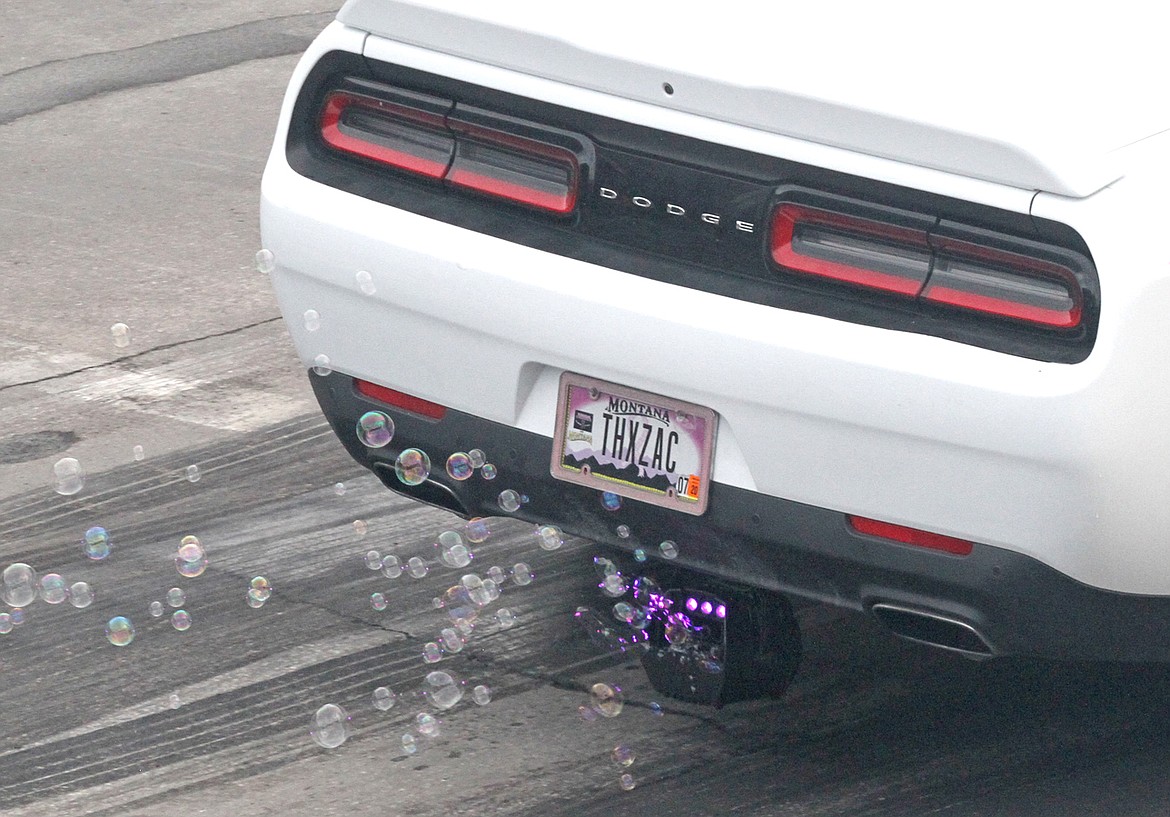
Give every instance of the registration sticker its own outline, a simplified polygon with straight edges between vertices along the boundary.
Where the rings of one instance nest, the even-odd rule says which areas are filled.
[[[702,515],[707,509],[716,423],[715,413],[709,408],[567,372],[561,374],[551,469],[552,477],[695,515]]]

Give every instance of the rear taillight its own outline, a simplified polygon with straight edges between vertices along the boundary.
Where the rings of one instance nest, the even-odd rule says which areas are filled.
[[[445,417],[447,409],[442,405],[432,402],[364,380],[355,380],[355,388],[359,394],[390,406],[396,408],[431,419],[440,420]]]
[[[770,255],[781,272],[807,279],[819,279],[917,299],[922,302],[1019,322],[1046,329],[1070,330],[1081,325],[1085,297],[1068,252],[1021,239],[998,235],[913,214],[882,210],[831,198],[827,207],[783,200],[776,205],[771,216]]]
[[[404,103],[397,89],[385,89],[385,98],[341,90],[326,94],[319,120],[321,140],[330,148],[427,179],[440,180],[453,187],[501,199],[557,215],[568,215],[576,207],[581,173],[577,147],[583,149],[584,141],[572,135],[481,111],[456,109],[452,102],[417,95]]]
[[[847,521],[851,528],[860,533],[912,546],[935,550],[959,556],[966,556],[972,553],[974,545],[970,541],[864,517],[849,515]]]

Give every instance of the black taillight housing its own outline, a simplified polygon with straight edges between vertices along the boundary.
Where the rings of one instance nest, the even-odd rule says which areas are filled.
[[[1091,261],[1079,253],[1039,241],[948,220],[927,214],[909,212],[803,189],[780,189],[769,216],[769,258],[779,274],[801,280],[870,291],[881,295],[913,300],[927,308],[938,308],[986,318],[1000,319],[1041,330],[1069,332],[1081,328],[1087,300],[1095,295]]]

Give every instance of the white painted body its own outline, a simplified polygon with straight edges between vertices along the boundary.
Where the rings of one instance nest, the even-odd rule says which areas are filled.
[[[736,29],[745,39],[716,51],[725,23],[665,26],[662,41],[633,41],[637,21],[603,29],[538,4],[494,4],[459,13],[491,17],[494,23],[466,22],[443,5],[350,2],[299,64],[283,108],[262,189],[263,242],[277,257],[272,281],[305,366],[323,352],[337,370],[498,422],[552,437],[559,374],[571,370],[710,407],[720,416],[715,481],[799,502],[950,535],[1027,554],[1087,585],[1132,593],[1170,595],[1170,382],[1170,343],[1163,318],[1170,310],[1170,255],[1163,238],[1170,167],[1164,97],[1077,115],[1083,130],[1028,113],[1030,93],[977,95],[977,71],[894,82],[910,61],[900,50],[889,64],[873,65],[878,50],[857,18],[849,49],[862,49],[864,68],[773,72],[759,51],[770,39],[765,25]],[[284,149],[292,107],[301,82],[322,53],[340,49],[676,133],[1067,223],[1086,239],[1101,277],[1102,308],[1096,346],[1079,364],[1045,363],[918,334],[876,328],[720,297],[549,254],[386,206],[308,180],[289,168]],[[785,63],[807,67],[825,43],[784,40]],[[966,65],[970,48],[934,51],[921,47],[947,71]],[[660,21],[668,13],[657,6],[623,6],[624,13]],[[370,271],[377,292],[363,295],[354,279],[356,270]],[[308,332],[299,317],[309,308],[320,313],[321,330]],[[943,93],[973,96],[924,107],[921,99]],[[601,330],[584,335],[565,329],[585,317]],[[594,299],[572,283],[588,279],[607,297]],[[1057,85],[1054,98],[1064,100],[1076,89]],[[1108,102],[1107,89],[1096,89],[1093,104]]]

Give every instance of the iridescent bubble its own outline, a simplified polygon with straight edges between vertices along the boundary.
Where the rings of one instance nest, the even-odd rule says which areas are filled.
[[[585,722],[591,722],[596,721],[598,715],[597,711],[590,706],[584,705],[580,705],[577,711],[580,719]]]
[[[343,707],[335,704],[325,704],[318,709],[311,720],[309,734],[316,743],[325,749],[333,749],[342,745],[349,736],[351,719],[349,715]]]
[[[487,540],[491,534],[489,520],[485,518],[475,518],[467,522],[464,529],[464,535],[466,540],[474,544],[479,544]]]
[[[620,714],[624,705],[624,696],[619,685],[602,682],[598,682],[591,685],[590,690],[590,705],[601,715],[608,718],[615,717]]]
[[[658,716],[662,716],[664,712],[663,708],[660,703],[653,701],[649,703],[649,709],[652,715]]]
[[[523,562],[517,562],[512,569],[512,579],[515,584],[519,586],[524,586],[529,584],[533,581],[534,576],[529,566]]]
[[[103,560],[109,556],[111,549],[111,538],[105,527],[95,526],[87,530],[84,537],[84,551],[87,558],[96,561]]]
[[[372,550],[367,551],[364,557],[364,562],[367,568],[371,570],[379,570],[382,566],[382,557],[379,551],[371,549]]]
[[[491,702],[492,694],[491,689],[486,685],[480,684],[475,686],[472,692],[472,698],[475,703],[480,706],[486,705]]]
[[[599,578],[603,579],[608,576],[619,574],[620,572],[616,564],[610,559],[600,556],[595,556],[593,560],[593,564],[595,572]]]
[[[490,463],[485,463],[480,470],[482,478],[485,480],[494,480],[497,475],[497,467]]]
[[[201,477],[200,469],[197,465],[193,464],[187,467],[185,472],[187,480],[192,483],[195,483],[199,481]]]
[[[673,559],[677,557],[679,552],[676,543],[667,539],[659,545],[659,549],[663,557],[667,559]]]
[[[640,548],[636,548],[633,552],[634,559],[641,563],[645,562],[647,558],[647,555],[644,549]]]
[[[496,581],[490,578],[486,578],[482,580],[483,590],[487,597],[489,602],[493,602],[499,598],[501,592],[499,586]]]
[[[500,608],[496,613],[496,617],[501,629],[509,629],[516,624],[516,618],[513,612],[508,608]]]
[[[478,615],[478,606],[473,602],[467,589],[460,583],[449,588],[439,600],[440,606],[444,608],[449,616],[453,621],[468,620],[474,620]]]
[[[386,686],[379,686],[372,692],[372,701],[375,708],[381,711],[387,711],[393,707],[396,701],[396,694]]]
[[[145,457],[145,453],[142,445],[134,445],[132,451],[134,461],[143,461]]]
[[[473,469],[478,469],[483,467],[486,463],[486,455],[481,449],[475,448],[470,450],[467,454],[470,463]]]
[[[401,742],[403,750],[407,755],[414,755],[419,751],[416,739],[414,735],[410,733],[404,733],[401,739]]]
[[[506,489],[499,494],[497,498],[497,503],[502,510],[509,513],[517,511],[521,505],[519,493],[510,489]]]
[[[169,708],[173,710],[180,708],[182,704],[180,696],[176,691],[169,694],[168,702]]]
[[[629,746],[622,744],[618,744],[611,752],[611,758],[615,764],[621,767],[629,767],[636,760],[636,753]]]
[[[22,608],[14,608],[10,614],[12,623],[16,626],[20,626],[24,624],[26,620],[26,611]]]
[[[446,472],[453,479],[457,481],[463,481],[471,477],[474,471],[469,455],[462,452],[455,452],[449,456],[446,462]]]
[[[628,791],[632,790],[636,787],[636,783],[632,775],[628,773],[620,775],[619,784],[624,791]]]
[[[267,599],[253,589],[249,589],[246,594],[246,602],[251,609],[259,609],[265,605]]]
[[[664,637],[667,642],[673,646],[678,647],[690,641],[691,635],[690,629],[683,623],[679,621],[672,620],[667,622],[664,628]]]
[[[630,624],[636,619],[636,608],[627,602],[622,601],[615,604],[612,611],[615,618],[623,623]]]
[[[601,587],[603,593],[612,598],[617,598],[625,594],[628,588],[624,578],[619,572],[614,574],[607,575],[603,581]]]
[[[174,560],[176,568],[181,575],[187,578],[199,577],[206,569],[208,562],[205,551],[198,538],[193,535],[188,535],[182,539]]]
[[[624,525],[620,525],[616,528],[616,532],[619,538],[628,538],[630,535],[630,528],[626,525],[622,524]]]
[[[191,627],[192,621],[191,615],[183,609],[179,609],[174,612],[171,617],[171,623],[175,630],[181,632],[185,632]]]
[[[464,644],[463,640],[459,633],[453,628],[443,628],[440,632],[439,642],[444,650],[448,653],[458,653],[462,651]]]
[[[112,325],[110,329],[114,345],[119,348],[124,348],[128,346],[131,340],[129,327],[124,323],[119,322]]]
[[[70,602],[75,608],[82,609],[87,607],[94,602],[94,594],[90,585],[86,582],[82,581],[78,581],[71,585],[69,589],[69,598]]]
[[[467,592],[472,602],[478,607],[484,607],[492,601],[490,590],[484,586],[484,582],[477,574],[471,573],[461,577],[460,583]]]
[[[474,624],[472,620],[466,618],[455,621],[456,628],[463,638],[464,640],[468,639],[474,630]]]
[[[366,521],[357,518],[352,524],[353,530],[357,536],[365,536],[368,531],[368,525]]]
[[[487,571],[487,576],[498,585],[503,583],[506,580],[507,576],[506,572],[499,565],[492,565]]]
[[[434,738],[439,736],[441,721],[429,713],[419,713],[416,717],[416,728],[420,735],[429,738]]]
[[[59,495],[69,496],[77,494],[83,489],[85,481],[85,474],[77,458],[67,457],[59,460],[52,466],[55,480],[55,490]]]
[[[249,594],[254,597],[262,603],[266,602],[270,597],[272,592],[272,588],[271,584],[267,578],[263,576],[257,576],[250,580],[249,589]]]
[[[162,616],[165,608],[161,601],[155,600],[150,603],[148,607],[149,614],[154,618],[158,618]]]
[[[275,268],[274,254],[269,249],[260,249],[255,256],[255,264],[258,271],[263,274],[270,274]]]
[[[334,492],[337,496],[343,496],[346,492],[346,485],[342,482],[338,482],[333,486]]]
[[[398,557],[394,555],[387,555],[382,559],[381,568],[384,575],[389,578],[398,578],[403,572],[403,568]]]
[[[408,448],[400,453],[395,462],[395,470],[398,480],[406,485],[411,486],[419,485],[428,478],[431,465],[429,457],[425,452],[416,448]]]
[[[419,556],[414,556],[407,560],[407,571],[413,578],[418,579],[424,578],[429,573],[429,567],[425,561]]]
[[[369,448],[382,448],[389,444],[393,438],[395,431],[395,424],[392,418],[382,411],[368,411],[359,418],[356,427],[357,437],[362,444]]]
[[[38,596],[39,588],[38,576],[36,572],[30,565],[23,563],[16,563],[9,565],[2,573],[2,600],[11,607],[18,608],[23,608],[34,602]]]
[[[554,551],[562,547],[564,540],[561,531],[556,526],[550,525],[544,525],[536,528],[536,533],[538,544],[543,550],[550,551]]]
[[[7,612],[0,612],[0,634],[8,634],[14,629],[15,625],[11,614]]]
[[[441,660],[442,656],[442,651],[439,645],[435,642],[428,642],[424,645],[423,652],[423,661],[429,664],[435,663]]]
[[[372,276],[368,271],[360,270],[355,273],[355,280],[361,292],[366,295],[371,295],[375,294],[376,290],[375,284],[373,283]]]
[[[431,671],[425,678],[422,690],[424,696],[432,706],[440,710],[446,710],[456,705],[463,697],[463,686],[457,679],[448,672],[440,671]]]
[[[440,534],[436,543],[442,563],[449,567],[458,568],[466,567],[472,560],[472,555],[458,532],[448,530]]]
[[[320,315],[315,309],[307,309],[303,315],[303,324],[306,331],[313,332],[317,331],[320,327]]]
[[[322,353],[315,356],[313,362],[312,371],[317,375],[323,377],[329,376],[332,372],[332,368],[331,361],[328,355]]]
[[[608,511],[615,511],[621,508],[622,504],[622,497],[616,493],[608,492],[601,493],[601,503],[603,508]]]
[[[377,611],[384,611],[387,607],[387,602],[384,594],[380,592],[375,592],[370,595],[370,602],[373,609]]]
[[[167,604],[173,608],[178,608],[183,606],[186,601],[186,593],[182,588],[176,587],[172,587],[167,591],[166,598]]]
[[[111,644],[119,647],[128,645],[133,641],[135,634],[135,629],[130,619],[123,616],[115,616],[108,621],[105,630],[106,637]]]
[[[43,575],[40,580],[40,594],[42,599],[47,603],[53,605],[60,604],[67,600],[68,596],[68,586],[64,578],[58,574],[53,573]]]

